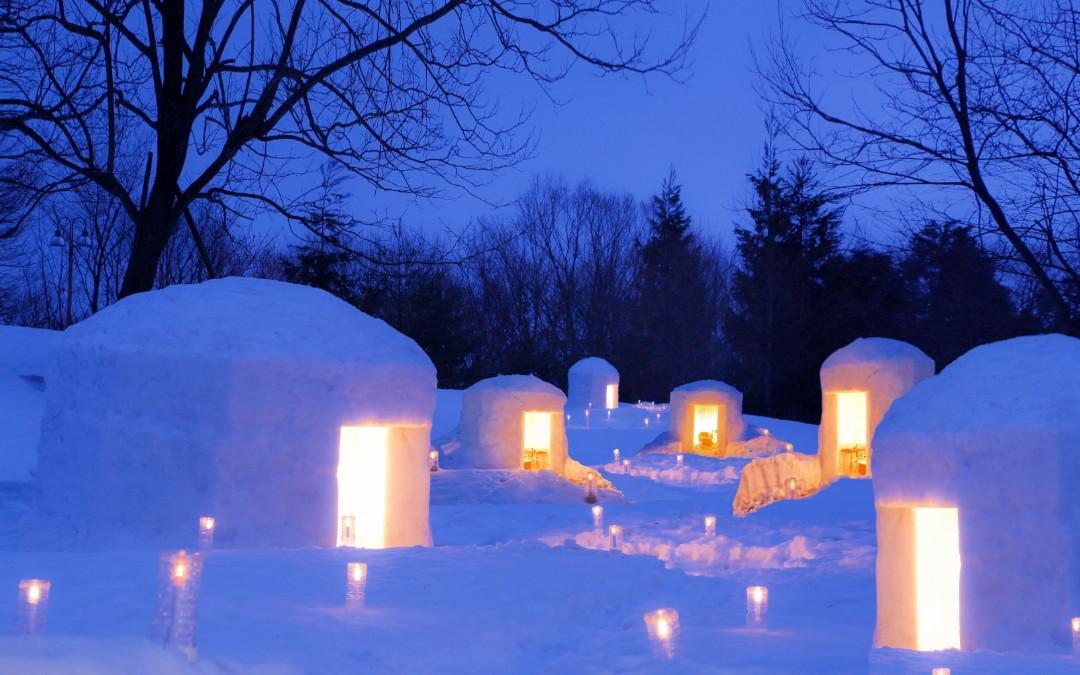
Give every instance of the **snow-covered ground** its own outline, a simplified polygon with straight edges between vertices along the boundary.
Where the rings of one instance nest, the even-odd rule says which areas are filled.
[[[870,481],[844,480],[810,499],[779,502],[738,520],[730,516],[739,470],[747,461],[688,457],[680,469],[672,456],[635,457],[635,452],[664,429],[665,417],[624,405],[613,415],[573,416],[568,423],[570,454],[577,460],[599,467],[623,494],[601,493],[604,523],[624,527],[625,553],[607,551],[607,538],[596,532],[580,489],[552,476],[503,471],[442,471],[433,475],[430,518],[436,547],[376,551],[223,549],[210,552],[204,566],[198,625],[199,661],[194,664],[149,642],[159,550],[42,552],[22,549],[19,521],[28,510],[32,492],[21,486],[0,485],[0,588],[0,613],[14,618],[17,580],[34,576],[52,580],[47,637],[6,635],[0,639],[0,673],[347,673],[853,672],[928,673],[934,666],[950,666],[953,673],[1075,672],[1077,663],[1068,658],[870,650],[874,623],[874,515]],[[676,661],[653,661],[642,614],[664,606],[679,610],[681,633]],[[816,447],[816,426],[750,417],[746,420],[812,454]],[[345,564],[353,559],[368,563],[367,607],[357,610],[344,607]],[[745,628],[745,587],[753,583],[769,588],[768,630]],[[435,436],[451,431],[457,418],[458,395],[440,391]],[[614,446],[632,462],[628,473],[610,462]],[[704,536],[703,517],[717,515],[716,536]]]

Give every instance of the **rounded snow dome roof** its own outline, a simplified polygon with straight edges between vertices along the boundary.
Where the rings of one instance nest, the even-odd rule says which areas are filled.
[[[681,385],[673,389],[672,393],[720,392],[735,395],[741,396],[741,392],[737,389],[726,383],[718,380],[709,379],[705,379]]]
[[[976,347],[953,362],[938,375],[919,384],[906,395],[894,402],[875,434],[875,447],[897,434],[916,434],[982,432],[995,428],[1019,428],[1033,430],[1080,429],[1080,339],[1055,334],[1021,337]]]
[[[469,392],[500,391],[536,394],[540,394],[558,397],[565,399],[565,395],[561,390],[533,375],[499,375],[476,382],[464,391]]]
[[[885,338],[873,337],[869,338],[858,338],[849,344],[837,350],[826,359],[822,366],[822,370],[840,366],[870,363],[905,361],[925,361],[933,365],[933,360],[921,350],[906,342]]]
[[[618,375],[618,370],[606,360],[599,357],[588,357],[578,361],[571,366],[568,372],[572,375],[582,374],[597,375]]]
[[[430,359],[413,340],[329,293],[316,288],[262,279],[233,277],[186,285],[176,285],[127,297],[65,331],[64,339],[69,345],[101,350],[149,353],[177,353],[242,360],[274,358],[372,364],[412,362],[434,371]]]

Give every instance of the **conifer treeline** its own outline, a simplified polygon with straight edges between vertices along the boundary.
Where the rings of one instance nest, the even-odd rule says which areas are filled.
[[[564,387],[567,367],[579,358],[597,354],[620,369],[623,400],[666,400],[672,387],[701,378],[720,378],[744,391],[747,412],[812,421],[819,415],[818,367],[829,354],[859,336],[893,337],[914,343],[935,359],[939,368],[977,344],[1041,329],[1035,311],[1021,311],[970,225],[926,220],[894,253],[851,242],[842,233],[844,211],[840,198],[820,185],[809,162],[801,160],[785,166],[768,152],[763,167],[749,177],[753,199],[735,228],[736,246],[733,254],[694,227],[674,172],[645,206],[632,195],[605,192],[585,183],[573,187],[557,177],[534,180],[512,216],[481,222],[457,261],[435,265],[415,261],[449,258],[444,250],[418,239],[398,238],[401,265],[374,269],[324,245],[295,246],[276,268],[284,279],[325,288],[410,335],[426,350],[438,368],[441,387],[465,387],[481,378],[500,373],[531,373]]]

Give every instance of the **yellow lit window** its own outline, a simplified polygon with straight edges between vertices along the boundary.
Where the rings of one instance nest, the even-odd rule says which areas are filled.
[[[343,426],[341,429],[337,477],[338,483],[338,515],[337,546],[350,545],[367,548],[381,548],[385,546],[385,528],[389,450],[389,427]]]

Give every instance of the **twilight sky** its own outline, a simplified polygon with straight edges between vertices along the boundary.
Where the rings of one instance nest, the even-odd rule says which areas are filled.
[[[506,85],[496,93],[505,109],[535,106],[530,124],[539,135],[535,157],[499,174],[481,193],[492,202],[510,202],[526,186],[532,174],[562,173],[572,182],[587,178],[600,188],[628,191],[643,199],[657,190],[670,167],[674,167],[683,186],[684,201],[700,227],[726,236],[747,196],[746,174],[758,166],[765,137],[763,107],[756,93],[750,43],[760,46],[777,24],[777,5],[769,1],[713,2],[693,48],[685,84],[662,77],[603,77],[580,65],[551,91],[560,103],[553,103],[526,77],[500,78]],[[405,222],[431,232],[460,228],[471,219],[494,211],[487,203],[447,187],[446,197],[429,204],[372,192],[367,186],[353,185],[356,206],[402,216]]]

